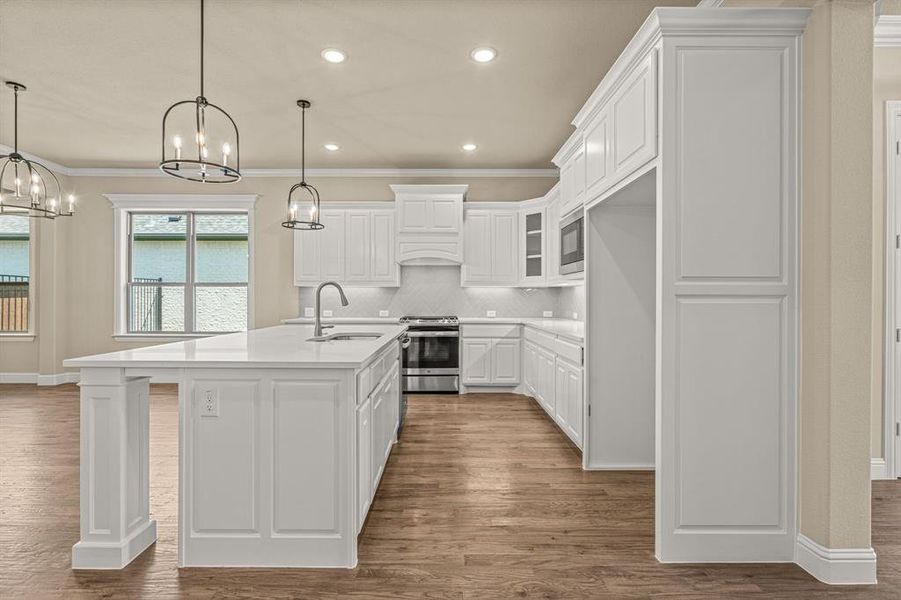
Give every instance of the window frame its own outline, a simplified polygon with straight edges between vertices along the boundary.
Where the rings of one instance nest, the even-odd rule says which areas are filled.
[[[28,322],[26,331],[0,331],[0,336],[6,341],[32,341],[36,338],[37,310],[37,279],[35,275],[38,271],[39,226],[36,219],[26,217],[29,226],[28,237],[28,301],[27,316]]]
[[[194,304],[193,291],[199,287],[228,287],[247,286],[247,330],[253,329],[254,323],[254,208],[258,195],[192,195],[106,194],[114,209],[115,273],[115,306],[113,338],[120,341],[147,340],[172,341],[207,337],[231,332],[142,332],[130,331],[128,320],[131,290],[133,285],[131,278],[131,214],[189,214],[186,236],[186,282],[161,284],[168,287],[180,287],[185,290],[185,325],[194,328]],[[206,214],[246,214],[248,219],[248,282],[204,282],[198,283],[193,281],[196,236],[193,230],[194,216]]]

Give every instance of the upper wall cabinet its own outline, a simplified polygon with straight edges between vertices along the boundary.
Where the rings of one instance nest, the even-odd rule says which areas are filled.
[[[652,159],[657,156],[656,135],[656,62],[657,52],[650,52],[614,94],[608,108],[612,130],[612,138],[610,162],[613,170],[613,179],[617,181],[621,180]]]
[[[465,215],[464,228],[464,261],[461,272],[461,285],[466,286],[515,286],[519,284],[519,210],[501,209],[472,209],[468,208]]]
[[[358,208],[339,209],[331,208],[322,210],[321,216],[324,229],[319,231],[295,231],[295,286],[314,286],[331,279],[352,286],[383,287],[398,287],[400,279],[400,270],[395,258],[395,216],[393,208],[385,207],[380,203],[378,209]]]
[[[657,156],[657,50],[653,49],[635,65],[614,88],[600,86],[573,121],[577,129],[552,160],[560,169],[560,200],[559,215],[563,217],[577,208],[591,201],[627,177]]]
[[[463,258],[462,232],[463,228],[463,201],[468,185],[392,185],[395,196],[397,226],[396,257],[398,262],[413,264],[459,264]]]

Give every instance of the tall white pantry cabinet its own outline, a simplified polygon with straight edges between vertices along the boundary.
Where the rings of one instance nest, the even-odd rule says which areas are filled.
[[[586,336],[584,465],[588,468],[656,468],[656,555],[662,562],[794,561],[797,541],[798,269],[800,50],[808,9],[741,9],[657,8],[651,14],[573,121],[576,131],[554,160],[561,168],[562,206],[584,206],[586,245]]]

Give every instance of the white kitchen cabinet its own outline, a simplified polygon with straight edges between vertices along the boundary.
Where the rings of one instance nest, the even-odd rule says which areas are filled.
[[[516,324],[465,324],[461,329],[462,365],[461,379],[464,385],[477,386],[491,385],[515,387],[521,382],[521,353],[520,326]]]
[[[560,211],[561,217],[583,205],[586,191],[586,167],[584,147],[584,140],[581,132],[576,132],[567,143],[563,152],[563,158],[560,164]]]
[[[581,449],[583,441],[583,430],[582,349],[579,345],[544,332],[526,328],[523,344],[523,378],[527,392],[531,394],[548,415],[569,438]]]
[[[545,410],[552,419],[556,419],[556,392],[555,379],[556,375],[555,356],[553,352],[545,348],[538,347],[537,352],[538,390],[541,402]]]
[[[319,231],[297,231],[294,235],[316,235],[320,237],[320,250],[321,280],[330,280],[343,281],[345,274],[345,211],[321,211],[321,221],[326,228]]]
[[[491,366],[492,339],[463,339],[461,345],[462,349],[463,381],[464,385],[490,385],[492,381],[491,377],[492,373]]]
[[[521,350],[520,339],[502,339],[494,340],[491,349],[491,383],[496,384],[502,384],[514,386],[520,382]]]
[[[466,286],[516,286],[519,282],[519,214],[516,210],[478,209],[468,209],[466,213],[464,223],[464,261],[461,271],[461,285]]]
[[[555,363],[555,379],[556,419],[559,426],[571,439],[577,446],[582,447],[582,439],[583,435],[582,426],[583,416],[582,369],[581,365],[577,365],[557,355]]]
[[[623,179],[657,155],[657,130],[656,121],[657,97],[656,74],[657,52],[651,52],[641,62],[639,66],[622,84],[613,96],[609,104],[612,133],[611,146],[611,164],[613,171],[610,185]]]
[[[543,285],[546,281],[547,242],[548,232],[547,211],[543,201],[542,204],[524,209],[520,215],[520,249],[519,247],[521,282],[525,285]]]
[[[537,347],[531,341],[523,340],[523,373],[522,380],[527,392],[537,399],[537,390],[536,386],[537,374]]]
[[[344,281],[348,283],[364,282],[370,279],[371,271],[371,226],[372,220],[370,211],[362,210],[345,212],[346,250],[346,269]]]
[[[376,287],[395,287],[399,286],[400,270],[395,260],[394,210],[386,208],[373,209],[365,208],[340,209],[330,208],[321,211],[321,220],[325,228],[319,231],[295,231],[295,286],[315,286],[323,281],[334,280],[346,285]]]
[[[368,512],[372,497],[372,417],[371,398],[367,395],[363,402],[356,407],[357,435],[357,491],[356,498],[357,520],[357,533],[359,533]]]
[[[395,194],[396,220],[396,259],[399,263],[422,264],[460,264],[463,259],[463,204],[468,185],[390,185]]]
[[[613,172],[612,155],[610,149],[611,139],[608,112],[605,106],[591,121],[586,127],[585,138],[586,199],[592,199],[609,187],[609,183]]]

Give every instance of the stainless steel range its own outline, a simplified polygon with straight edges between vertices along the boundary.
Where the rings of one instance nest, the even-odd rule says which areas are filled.
[[[404,393],[459,393],[459,319],[455,316],[426,317],[422,316],[405,316],[400,319],[400,323],[408,325],[404,346],[402,370]]]

